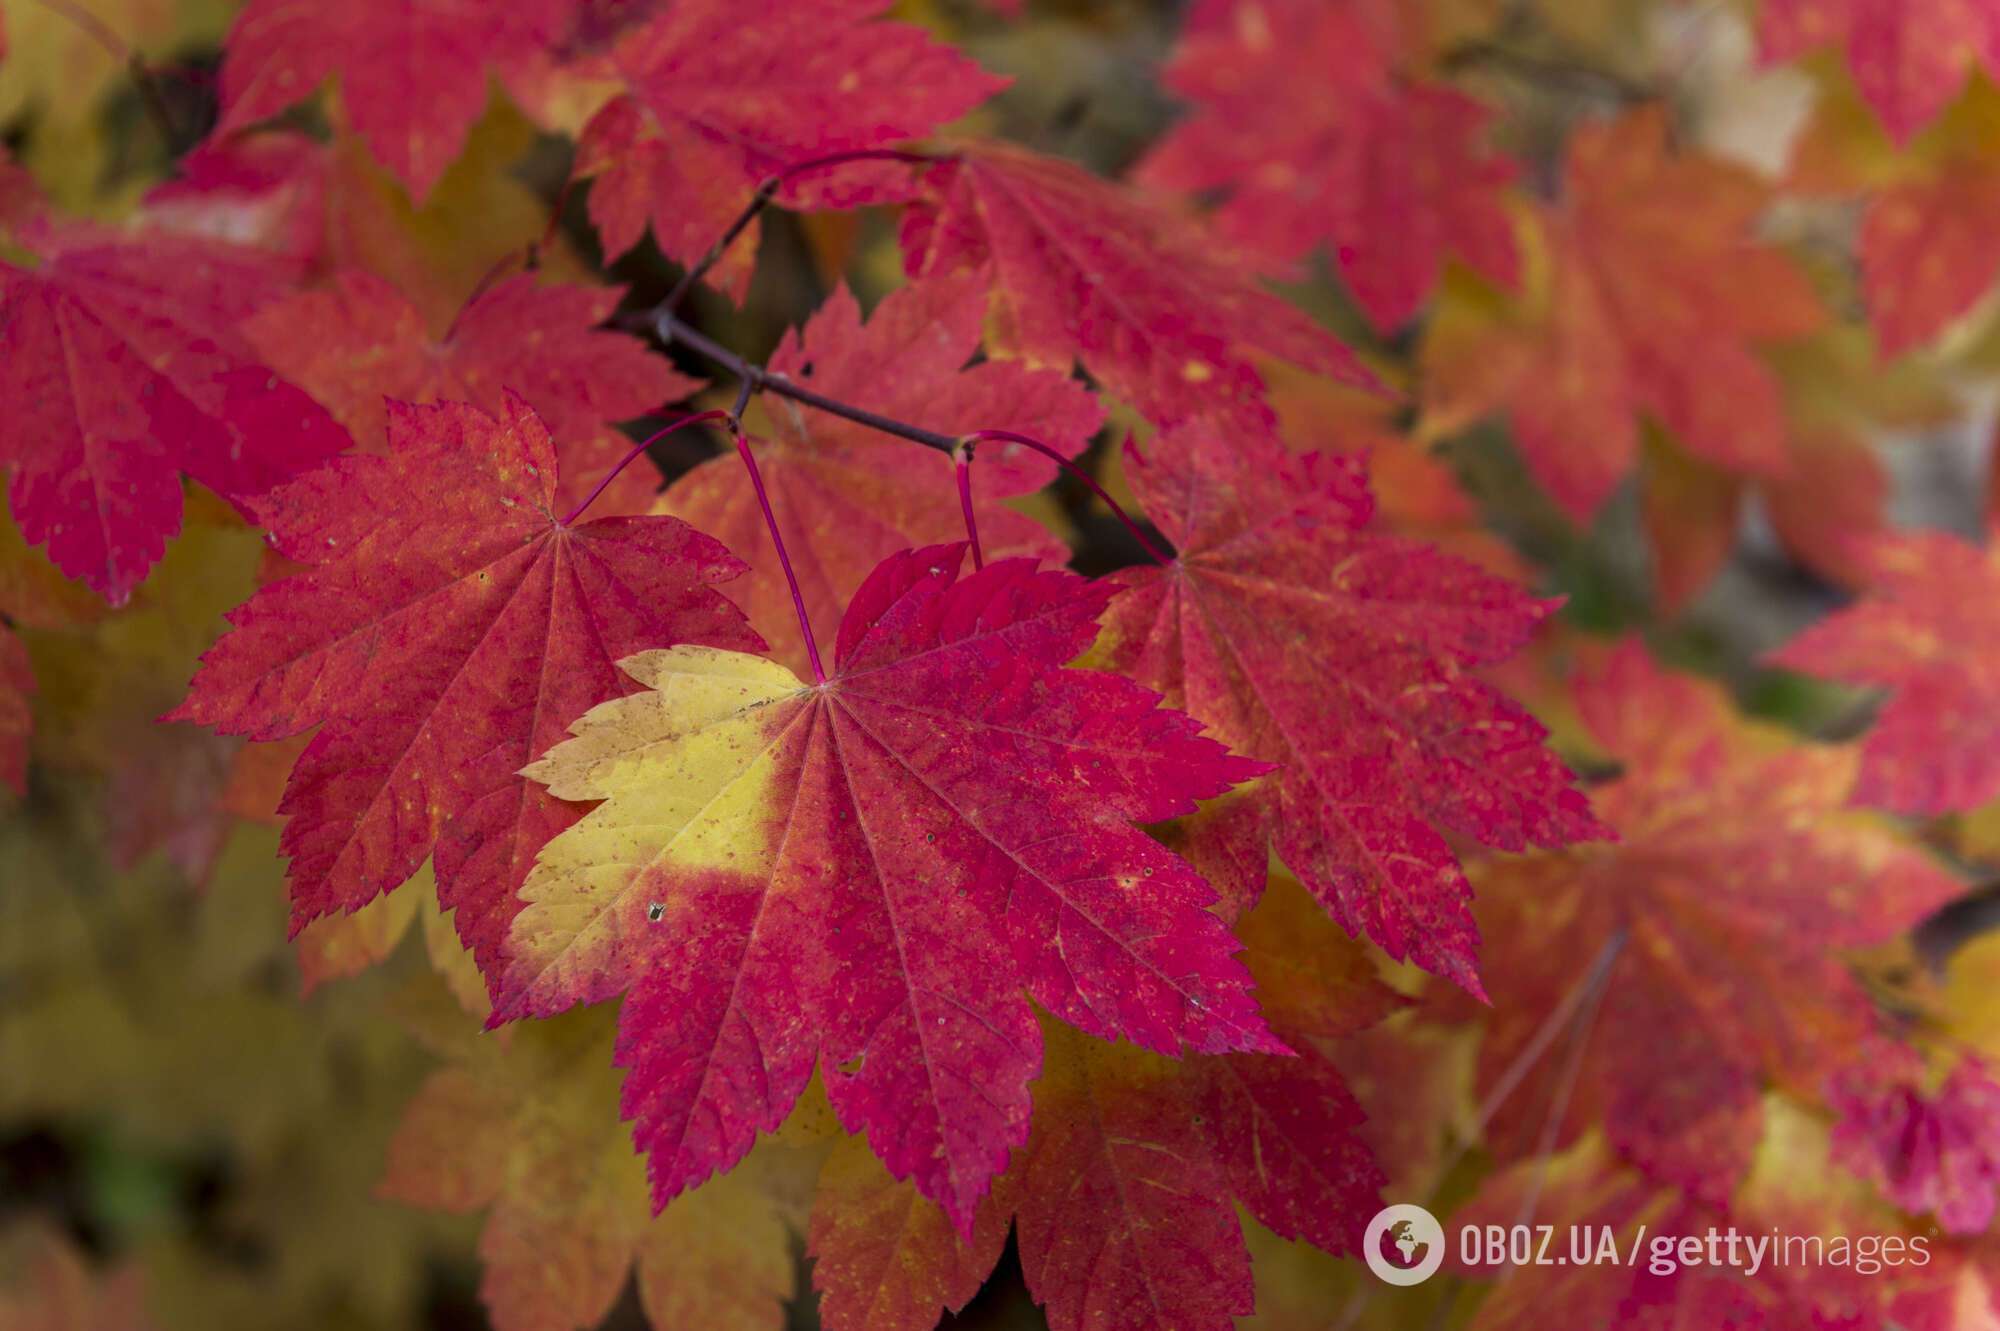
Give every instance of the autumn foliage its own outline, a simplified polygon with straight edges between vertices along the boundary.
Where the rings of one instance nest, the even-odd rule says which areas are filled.
[[[457,1326],[474,1298],[499,1331],[1051,1326],[1057,1331],[1258,1328],[1989,1328],[2000,1325],[2000,965],[1989,871],[2000,862],[2000,546],[1989,535],[2000,234],[2000,4],[1993,0],[1191,0],[1191,4],[618,0],[0,0],[0,881],[0,1327]],[[1898,1263],[1642,1260],[1718,1230],[1896,1247]],[[1444,1219],[1442,1272],[1408,1288],[1370,1274],[1371,1217],[1401,1201]],[[1459,1237],[1547,1229],[1600,1236],[1613,1260],[1546,1263]]]

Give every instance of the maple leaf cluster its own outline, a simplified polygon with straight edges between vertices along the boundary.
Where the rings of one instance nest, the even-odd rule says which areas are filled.
[[[1639,0],[1196,0],[1156,75],[1178,110],[1112,173],[1050,149],[1023,52],[1051,19],[1005,4],[960,17],[875,0],[300,4],[5,4],[0,111],[20,123],[0,166],[0,764],[2,864],[166,864],[199,894],[233,874],[247,827],[274,841],[304,990],[376,970],[408,979],[383,1006],[436,1063],[379,1147],[382,1199],[483,1216],[479,1296],[502,1331],[599,1325],[632,1279],[651,1325],[772,1328],[810,1288],[825,1326],[919,1331],[1011,1280],[1057,1331],[1300,1325],[1978,1327],[2000,1322],[2000,1027],[1980,1024],[1977,866],[2000,861],[2000,542],[1897,526],[1912,430],[1984,425],[2000,205],[2000,9],[1988,0],[1762,0],[1744,11]],[[1913,1245],[1911,1268],[1505,1264],[1455,1235],[1539,1223],[1674,1241],[1724,1226]],[[62,1239],[35,1229],[6,1307],[59,1325],[134,1324],[140,1272],[100,1282]],[[1449,1252],[1430,1293],[1374,1283],[1369,1218],[1397,1200],[1444,1212]],[[122,90],[139,150],[72,162],[92,111]],[[1923,514],[1986,524],[1977,482]],[[172,56],[206,41],[214,74]]]

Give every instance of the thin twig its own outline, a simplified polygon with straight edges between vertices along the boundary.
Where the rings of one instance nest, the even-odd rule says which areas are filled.
[[[1607,938],[1586,972],[1543,1021],[1529,1041],[1510,1063],[1478,1108],[1473,1124],[1473,1135],[1479,1135],[1541,1058],[1550,1043],[1566,1029],[1579,1006],[1603,983],[1621,951],[1625,940],[1624,930],[1619,930]]]
[[[826,677],[799,583],[787,552],[757,464],[741,424],[740,415],[732,418],[735,443],[739,456],[748,472],[775,550],[788,584],[816,683],[825,684]],[[747,398],[750,385],[746,378],[742,401]]]
[[[711,270],[733,243],[770,204],[779,190],[791,180],[802,174],[865,160],[891,161],[912,164],[929,164],[948,159],[929,154],[893,149],[868,149],[835,153],[788,165],[761,181],[750,200],[719,238],[681,277],[661,304],[661,310],[669,314],[676,310],[694,285]]]
[[[742,418],[753,395],[757,391],[758,383],[753,377],[743,376],[739,380],[739,391],[729,414],[733,422],[732,431],[740,431]]]
[[[708,410],[676,419],[635,445],[561,521],[561,525],[570,526],[592,504],[624,469],[655,442],[687,426],[710,421],[731,421],[736,418],[731,413],[719,410]]]
[[[656,310],[645,316],[662,342],[683,344],[753,386],[758,391],[765,391],[809,405],[878,431],[915,442],[949,455],[960,441],[956,437],[918,427],[826,397],[802,386],[781,374],[773,374],[691,328],[666,309]]]
[[[668,345],[678,342],[726,369],[745,384],[746,390],[765,391],[814,407],[885,434],[915,442],[957,458],[962,450],[986,439],[1017,444],[1049,457],[1100,499],[1154,561],[1164,567],[1172,564],[1174,558],[1164,551],[1089,472],[1051,446],[1027,436],[1004,430],[979,430],[957,438],[862,409],[807,389],[781,374],[773,374],[693,329],[664,307],[647,315],[659,339]]]
[[[1558,1081],[1536,1143],[1536,1164],[1534,1178],[1517,1212],[1517,1225],[1531,1226],[1546,1180],[1549,1161],[1580,1077],[1584,1057],[1609,985],[1611,969],[1606,965],[1592,968],[1589,991],[1574,1026]],[[1608,939],[1602,952],[1614,957],[1624,944],[1625,930],[1621,927]]]
[[[1005,430],[978,430],[962,437],[967,445],[989,440],[1008,442],[1023,446],[1043,454],[1084,485],[1102,502],[1154,560],[1164,567],[1172,565],[1173,557],[1162,551],[1147,535],[1143,529],[1101,485],[1083,468],[1051,446],[1027,436]]]
[[[554,243],[558,235],[569,198],[576,180],[572,176],[565,180],[551,206],[549,219],[541,236],[528,247],[527,266],[531,271],[539,269],[544,255]]]
[[[813,630],[796,574],[787,551],[757,463],[742,424],[742,418],[751,398],[760,386],[758,378],[747,374],[740,377],[738,394],[731,409],[726,415],[739,456],[748,472],[773,545],[787,582],[816,683],[825,684],[826,677]]]
[[[976,567],[984,567],[971,494],[970,462],[975,446],[984,439],[1021,445],[1054,460],[1100,499],[1154,561],[1167,567],[1173,560],[1087,471],[1047,443],[1006,430],[980,430],[964,436],[946,435],[828,397],[754,363],[698,331],[675,314],[680,301],[774,197],[783,184],[803,173],[861,160],[884,160],[931,165],[951,158],[898,150],[864,150],[830,155],[791,165],[765,179],[740,215],[656,307],[621,322],[628,327],[647,326],[664,347],[679,343],[735,375],[741,386],[735,409],[729,414],[739,453],[749,472],[790,588],[817,681],[824,683],[825,677],[797,579],[788,557],[758,469],[740,421],[751,396],[764,391],[818,409],[876,431],[926,446],[954,459],[959,493]]]

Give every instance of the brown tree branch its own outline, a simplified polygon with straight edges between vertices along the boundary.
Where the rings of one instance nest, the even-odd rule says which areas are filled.
[[[663,306],[642,316],[661,342],[666,345],[681,344],[718,365],[750,386],[753,392],[768,391],[887,434],[914,442],[949,455],[959,444],[958,438],[890,418],[825,396],[755,364],[690,327]]]

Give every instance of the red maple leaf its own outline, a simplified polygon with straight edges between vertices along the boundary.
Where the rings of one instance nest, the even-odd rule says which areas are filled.
[[[1534,577],[1529,562],[1487,522],[1448,454],[1412,433],[1404,419],[1407,409],[1395,400],[1294,372],[1274,376],[1268,400],[1279,417],[1275,435],[1289,451],[1352,454],[1364,460],[1370,490],[1376,501],[1376,523],[1384,530],[1422,541],[1521,583]]]
[[[621,37],[601,60],[602,72],[629,90],[599,111],[578,139],[575,176],[594,179],[588,205],[607,255],[622,254],[640,239],[649,223],[663,252],[686,265],[704,253],[730,224],[760,179],[802,162],[836,153],[881,147],[929,135],[1007,84],[911,24],[874,22],[891,0],[839,0],[811,5],[761,4],[747,8],[737,0],[683,0]],[[882,190],[901,175],[848,170],[840,179],[810,178],[788,187],[783,197],[852,205],[888,197]],[[719,285],[740,298],[754,254],[754,226],[714,273]]]
[[[1174,1064],[1123,1045],[1096,1044],[1072,1032],[1051,1032],[1049,1065],[1037,1087],[1035,1132],[1020,1155],[1012,1198],[1023,1274],[1055,1331],[1146,1331],[1169,1310],[1176,1326],[1223,1331],[1255,1308],[1250,1266],[1233,1201],[1230,1170],[1212,1149],[1196,1109],[1204,1090]],[[1359,1111],[1326,1093],[1340,1084],[1335,1075],[1310,1098],[1301,1084],[1271,1088],[1286,1098],[1295,1125],[1310,1112],[1332,1104],[1341,1127],[1351,1132]]]
[[[525,399],[559,440],[581,439],[611,422],[631,419],[693,394],[701,383],[680,374],[636,338],[599,327],[618,305],[621,289],[538,283],[532,275],[514,275],[473,296],[450,326],[434,336],[419,311],[384,280],[361,270],[339,274],[326,289],[304,292],[265,308],[249,321],[245,331],[267,362],[315,394],[367,448],[379,445],[385,422],[384,397],[412,403],[461,400],[498,414],[509,390]]]
[[[1793,151],[1788,183],[1797,193],[1850,203],[1858,199],[1865,210],[1854,244],[1861,271],[1861,288],[1882,359],[1898,356],[1937,340],[1975,310],[2000,276],[2000,257],[1986,241],[2000,221],[2000,166],[1993,161],[1991,123],[1984,98],[1968,98],[1915,142],[1898,152],[1884,142],[1861,108],[1837,96],[1823,103]]]
[[[969,1243],[908,1183],[896,1183],[861,1152],[838,1147],[823,1172],[813,1211],[809,1249],[828,1331],[923,1331],[936,1323],[939,1307],[961,1308],[993,1268],[1013,1218],[1029,1287],[1057,1331],[1151,1331],[1169,1314],[1177,1327],[1230,1329],[1232,1315],[1250,1311],[1249,1256],[1236,1214],[1238,1204],[1278,1234],[1338,1253],[1352,1251],[1377,1203],[1382,1174],[1361,1138],[1362,1112],[1319,1046],[1372,1026],[1400,1001],[1379,980],[1365,949],[1340,933],[1296,884],[1278,884],[1240,928],[1265,1015],[1299,1055],[1194,1055],[1175,1062],[1044,1023],[1048,1068],[1036,1086],[1034,1131],[978,1213]]]
[[[1620,777],[1592,792],[1595,806],[1618,834],[1619,843],[1482,863],[1474,870],[1493,1002],[1479,1064],[1482,1091],[1509,1075],[1553,1014],[1576,1001],[1580,1069],[1553,1141],[1566,1144],[1598,1125],[1620,1154],[1703,1199],[1722,1201],[1741,1178],[1760,1133],[1766,1082],[1810,1094],[1873,1027],[1873,1006],[1840,952],[1895,936],[1962,890],[1956,879],[1869,814],[1843,811],[1857,766],[1853,748],[1802,744],[1738,718],[1717,688],[1659,670],[1637,643],[1627,643],[1575,684],[1575,703],[1594,738],[1623,765]],[[1495,1115],[1490,1144],[1502,1158],[1538,1153],[1543,1106],[1534,1096],[1516,1096]]]
[[[1206,0],[1193,12],[1165,78],[1171,88],[1197,105],[1196,114],[1170,131],[1140,166],[1137,178],[1150,186],[1179,191],[1222,191],[1217,224],[1226,237],[1285,266],[1323,243],[1337,258],[1357,302],[1379,330],[1392,331],[1414,316],[1431,294],[1447,255],[1459,257],[1501,283],[1513,284],[1519,259],[1501,193],[1515,175],[1511,165],[1481,144],[1490,110],[1453,89],[1393,78],[1365,15],[1356,8],[1307,0]]]
[[[818,1064],[839,1119],[970,1233],[975,1205],[1029,1127],[1028,1085],[1041,1066],[1041,1043],[1030,998],[1069,1023],[1162,1051],[1282,1050],[1263,1025],[1227,929],[1205,909],[1215,893],[1183,863],[1130,824],[1178,816],[1263,768],[1200,736],[1194,723],[1127,678],[1062,667],[1088,645],[1109,589],[1023,559],[994,563],[960,580],[963,544],[904,552],[884,562],[856,594],[838,633],[837,669],[824,684],[805,688],[789,670],[759,658],[694,648],[644,654],[623,664],[648,690],[595,710],[531,772],[561,798],[605,801],[545,849],[523,889],[499,1015],[543,1014],[625,993],[618,1060],[628,1069],[623,1106],[650,1161],[657,1205],[741,1158],[757,1131],[776,1128]]]
[[[1827,317],[1804,274],[1782,253],[1753,239],[1753,227],[1769,202],[1770,189],[1746,171],[1716,159],[1671,152],[1665,112],[1651,108],[1577,131],[1570,145],[1563,204],[1544,217],[1550,269],[1544,288],[1525,297],[1523,314],[1484,327],[1435,327],[1426,347],[1426,389],[1441,414],[1468,418],[1504,409],[1531,471],[1571,518],[1586,523],[1639,461],[1641,414],[1658,419],[1690,453],[1738,475],[1782,477],[1790,466],[1781,388],[1759,347],[1812,334]]]
[[[1784,476],[1749,478],[1695,457],[1665,439],[1647,439],[1642,459],[1641,516],[1653,553],[1653,578],[1659,610],[1670,615],[1688,606],[1735,553],[1745,505],[1753,494],[1786,552],[1819,575],[1844,586],[1865,586],[1867,572],[1854,553],[1858,539],[1886,529],[1890,480],[1873,448],[1850,427],[1800,420],[1790,430],[1791,465]]]
[[[1855,543],[1854,550],[1870,588],[1863,600],[1814,624],[1769,658],[1770,663],[1816,676],[1888,691],[1888,698],[1861,742],[1862,764],[1853,795],[1857,803],[1921,816],[1974,808],[2000,795],[2000,743],[1996,743],[1995,718],[2000,715],[2000,683],[1994,680],[1988,664],[2000,646],[2000,618],[1993,596],[2000,583],[1995,544],[1984,549],[1944,532],[1890,534]]]
[[[943,1211],[907,1180],[896,1180],[870,1152],[861,1138],[850,1137],[836,1144],[819,1175],[813,1197],[808,1244],[820,1323],[828,1331],[932,1331],[939,1323],[941,1308],[957,1313],[979,1293],[1002,1254],[1010,1231],[1006,1211],[990,1200],[978,1208],[971,1240],[962,1240]]]
[[[611,662],[641,648],[688,641],[757,646],[737,611],[712,588],[743,568],[719,544],[669,517],[568,520],[557,505],[557,456],[543,423],[517,397],[497,419],[465,404],[390,407],[388,456],[350,456],[271,493],[258,510],[279,552],[312,568],[264,587],[229,616],[235,627],[207,653],[176,718],[267,741],[320,727],[293,769],[280,812],[290,815],[281,844],[291,859],[293,931],[334,911],[352,911],[408,879],[438,842],[439,894],[483,964],[494,970],[518,884],[540,843],[576,816],[514,774],[593,704],[630,690]]]
[[[1827,1098],[1839,1117],[1833,1135],[1833,1155],[1861,1176],[1876,1181],[1893,1203],[1915,1216],[1933,1215],[1947,1233],[1972,1236],[1985,1232],[1994,1217],[2000,1178],[2000,1087],[1979,1055],[1966,1053],[1941,1077],[1928,1076],[1920,1058],[1906,1046],[1876,1041],[1865,1048],[1865,1056],[1834,1079]]]
[[[1899,145],[1905,145],[1958,95],[1973,68],[2000,79],[2000,5],[1993,0],[1934,0],[1918,7],[1903,0],[1763,0],[1758,33],[1761,55],[1767,61],[1791,60],[1816,48],[1837,44],[1843,48],[1857,86]]]
[[[1894,356],[1928,343],[1976,306],[2000,276],[2000,258],[1988,241],[2000,223],[2000,171],[1984,155],[1966,154],[1939,164],[1934,171],[1887,187],[1871,199],[1860,236],[1860,258],[1870,320],[1878,334],[1883,356]]]
[[[0,397],[10,408],[0,418],[0,461],[12,466],[12,509],[28,541],[46,545],[54,564],[119,604],[142,579],[180,525],[182,472],[238,504],[318,464],[345,446],[349,439],[321,407],[261,363],[240,330],[244,320],[283,292],[296,271],[274,255],[208,241],[157,234],[122,235],[83,225],[61,226],[30,220],[11,234],[40,261],[30,269],[0,261]]]
[[[1447,836],[1463,836],[1506,849],[1557,845],[1602,834],[1568,772],[1544,747],[1542,726],[1472,673],[1517,651],[1554,606],[1467,563],[1408,540],[1368,530],[1374,508],[1358,459],[1289,453],[1194,426],[1159,437],[1144,458],[1128,448],[1128,475],[1148,514],[1180,551],[1171,567],[1133,575],[1106,617],[1106,659],[1199,718],[1233,748],[1281,766],[1255,793],[1262,817],[1257,833],[1348,929],[1478,992],[1469,889]]]
[[[346,0],[335,5],[306,0],[250,0],[226,38],[219,133],[233,132],[272,116],[312,94],[330,76],[339,75],[345,119],[420,204],[463,147],[469,130],[487,108],[489,73],[507,75],[533,62],[555,34],[565,0],[510,0],[503,4],[442,4],[434,0]]]
[[[1049,1070],[1036,1087],[1034,1133],[994,1195],[1013,1207],[1023,1273],[1055,1331],[1151,1331],[1169,1309],[1176,1326],[1224,1331],[1251,1308],[1250,1262],[1237,1215],[1239,1205],[1272,1231],[1337,1254],[1357,1251],[1366,1220],[1377,1208],[1384,1175],[1360,1137],[1364,1114],[1318,1043],[1354,1034],[1379,1020],[1397,1000],[1377,979],[1361,946],[1342,936],[1295,885],[1278,885],[1242,925],[1247,955],[1274,1031],[1299,1052],[1293,1058],[1248,1053],[1169,1060],[1051,1028]]]
[[[955,160],[929,169],[924,196],[905,213],[902,236],[906,268],[913,277],[982,271],[991,292],[989,348],[996,354],[1067,372],[1077,360],[1110,389],[1162,425],[1201,415],[1235,415],[1263,424],[1271,418],[1251,355],[1258,352],[1359,385],[1375,382],[1346,347],[1299,310],[1262,288],[1236,255],[1181,217],[1071,164],[1003,143],[955,144]]]
[[[958,277],[904,287],[886,297],[864,325],[858,303],[843,285],[800,331],[785,336],[768,368],[817,391],[944,434],[998,427],[1044,440],[1068,456],[1080,452],[1101,423],[1104,411],[1087,388],[1062,374],[997,360],[969,366],[981,343],[986,299],[977,281]],[[958,538],[964,529],[949,460],[813,407],[765,396],[766,425],[751,441],[779,525],[801,580],[808,616],[823,629],[835,624],[848,599],[881,561],[899,550]],[[803,669],[804,651],[788,589],[754,493],[744,481],[739,460],[729,454],[698,467],[670,487],[660,506],[721,540],[753,567],[736,596],[779,659]],[[986,554],[1060,556],[1064,547],[1039,524],[997,502],[1047,485],[1055,464],[1015,444],[981,444],[974,465],[976,516]]]

